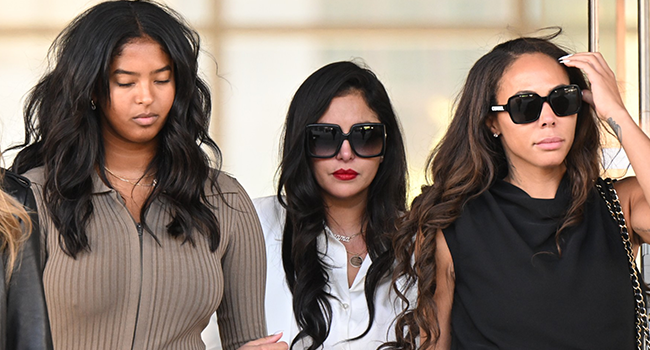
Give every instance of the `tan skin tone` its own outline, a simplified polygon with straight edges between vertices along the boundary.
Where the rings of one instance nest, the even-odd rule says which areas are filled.
[[[583,91],[583,100],[593,106],[598,117],[607,122],[618,137],[637,175],[620,181],[615,184],[629,229],[634,241],[633,247],[636,254],[641,243],[650,241],[650,205],[646,198],[650,198],[650,164],[645,159],[650,150],[650,140],[636,124],[625,108],[619,92],[615,76],[599,53],[577,53],[558,62],[551,58],[540,54],[523,55],[504,73],[497,96],[497,104],[505,104],[509,96],[521,91],[534,91],[544,97],[555,86],[569,83],[566,74],[559,70],[561,64],[583,70],[591,84],[591,91]],[[565,171],[563,161],[569,151],[565,146],[573,141],[571,135],[575,127],[574,116],[556,117],[546,102],[539,120],[530,124],[516,125],[510,121],[507,112],[501,112],[486,122],[492,133],[498,133],[504,146],[511,172],[505,180],[522,189],[534,198],[553,198]],[[452,257],[441,230],[436,233],[437,249],[436,253],[437,287],[434,298],[438,306],[441,335],[434,349],[449,349],[451,340],[451,309],[455,284]],[[535,149],[534,141],[540,134],[549,135],[560,139],[554,146],[545,145],[552,151]],[[520,155],[532,154],[527,158]],[[529,147],[519,154],[523,147]]]
[[[615,188],[618,194],[627,224],[633,239],[634,252],[637,253],[641,243],[650,243],[650,205],[648,201],[650,197],[650,164],[647,160],[647,156],[650,152],[650,139],[638,126],[625,108],[618,87],[615,76],[603,58],[599,53],[578,53],[562,61],[565,65],[582,69],[587,75],[592,85],[591,91],[586,93],[584,99],[594,106],[599,118],[607,122],[617,136],[636,174],[636,177],[629,177],[615,183]]]
[[[381,157],[363,158],[356,156],[347,140],[343,142],[339,152],[335,157],[323,159],[313,158],[312,165],[314,176],[320,187],[326,206],[327,224],[334,233],[349,236],[364,230],[365,226],[363,219],[365,213],[369,186],[373,180],[382,161]],[[339,125],[344,133],[349,132],[351,126],[359,123],[380,122],[376,114],[367,105],[362,95],[357,91],[346,95],[334,98],[331,102],[329,108],[317,122]],[[348,258],[360,253],[361,257],[365,259],[367,252],[364,234],[351,238],[349,243],[342,242],[348,253]],[[355,171],[359,174],[353,179],[338,179],[334,173],[340,169],[350,169]],[[352,266],[348,263],[348,286],[352,285],[360,269]]]
[[[111,63],[109,83],[110,101],[102,105],[102,134],[105,151],[105,165],[114,175],[106,173],[109,183],[121,196],[134,221],[139,222],[142,207],[153,188],[152,183],[155,176],[155,169],[147,173],[147,167],[155,155],[158,144],[158,135],[164,124],[173,102],[175,94],[175,84],[171,60],[158,43],[149,38],[137,38],[127,43]],[[286,342],[278,342],[283,334],[279,333],[246,343],[240,350],[285,350],[289,347]],[[139,181],[139,186],[120,179],[120,178],[135,182]]]
[[[356,201],[349,203],[333,203],[329,205],[327,214],[328,218],[328,225],[334,233],[347,232],[354,233],[359,232],[362,226],[361,219],[365,212],[366,206],[366,201]],[[367,255],[367,250],[364,236],[361,235],[351,239],[349,243],[342,242],[349,253],[358,253],[365,252],[360,255],[364,260]],[[348,273],[348,286],[351,287],[358,273],[359,269],[352,266],[348,263],[347,265]],[[349,259],[352,255],[348,255]]]

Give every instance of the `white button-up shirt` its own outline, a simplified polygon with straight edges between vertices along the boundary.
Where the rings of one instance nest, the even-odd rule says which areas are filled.
[[[329,277],[328,291],[334,298],[330,299],[332,310],[332,321],[329,335],[324,344],[324,349],[348,350],[375,349],[384,342],[395,339],[393,325],[393,321],[402,309],[402,303],[392,290],[390,278],[385,278],[376,289],[375,306],[375,317],[372,327],[367,335],[356,341],[346,341],[358,336],[364,332],[368,323],[368,310],[364,290],[365,277],[372,262],[369,256],[365,258],[352,285],[348,288],[348,256],[344,245],[333,237],[324,233],[318,237],[318,249],[324,256],[325,263],[333,268],[327,270]],[[255,199],[254,204],[258,213],[265,237],[267,258],[267,275],[265,305],[268,330],[270,334],[280,331],[284,332],[282,340],[290,344],[299,331],[292,309],[292,295],[288,288],[282,263],[282,237],[285,220],[285,211],[274,196]],[[411,307],[415,306],[414,301],[416,292],[414,290],[409,296]],[[299,349],[306,348],[310,340],[297,344]]]

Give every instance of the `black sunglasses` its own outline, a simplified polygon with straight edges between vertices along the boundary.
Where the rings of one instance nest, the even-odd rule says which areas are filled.
[[[344,140],[348,140],[352,150],[358,156],[364,158],[369,158],[382,156],[385,150],[386,136],[385,125],[380,123],[361,123],[352,125],[348,133],[344,133],[339,125],[333,124],[311,124],[306,126],[306,143],[307,151],[310,157],[319,158],[330,158],[336,156],[339,152]]]
[[[573,84],[571,85],[563,86],[556,88],[550,92],[548,96],[542,97],[535,93],[524,93],[515,95],[509,98],[506,105],[491,105],[491,111],[496,112],[507,111],[515,124],[524,124],[533,122],[539,119],[543,106],[543,102],[548,102],[554,113],[558,116],[567,116],[575,114],[580,111],[582,103],[582,96],[580,86]]]

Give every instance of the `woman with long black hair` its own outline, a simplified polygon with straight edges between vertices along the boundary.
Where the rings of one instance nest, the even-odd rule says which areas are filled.
[[[394,261],[390,243],[396,228],[396,220],[405,209],[407,167],[404,146],[398,122],[384,87],[371,71],[351,62],[337,62],[322,67],[307,78],[294,95],[286,117],[277,196],[258,199],[255,203],[266,238],[268,266],[266,300],[268,332],[284,331],[284,339],[295,349],[372,349],[386,341],[390,325],[401,307],[390,288],[391,273]]]
[[[53,65],[29,95],[25,109],[27,133],[24,149],[17,155],[12,169],[31,179],[41,218],[44,247],[44,283],[55,349],[204,349],[200,335],[214,310],[218,313],[224,348],[286,348],[286,343],[275,344],[280,335],[253,341],[266,335],[263,304],[264,258],[263,239],[257,217],[248,196],[236,180],[219,171],[220,151],[208,134],[211,101],[207,85],[198,77],[199,37],[174,11],[149,1],[109,1],[98,4],[79,16],[59,35],[52,47]],[[214,164],[204,150],[211,151]]]

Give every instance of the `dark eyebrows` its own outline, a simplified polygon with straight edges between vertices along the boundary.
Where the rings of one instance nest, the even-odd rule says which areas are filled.
[[[530,90],[521,90],[523,91],[519,91],[512,96],[518,95],[525,94],[531,94],[535,93],[534,91]],[[556,86],[549,90],[549,93],[559,88],[565,87],[572,84],[571,82],[567,84],[560,84]]]
[[[172,71],[171,66],[167,65],[167,66],[161,68],[153,71],[152,74],[155,74],[168,71]]]
[[[121,69],[116,69],[113,73],[113,75],[125,75],[136,76],[140,74],[138,73],[129,71]],[[163,67],[155,70],[150,73],[151,74],[157,74],[163,72],[170,71],[172,70],[170,65],[167,65]]]

